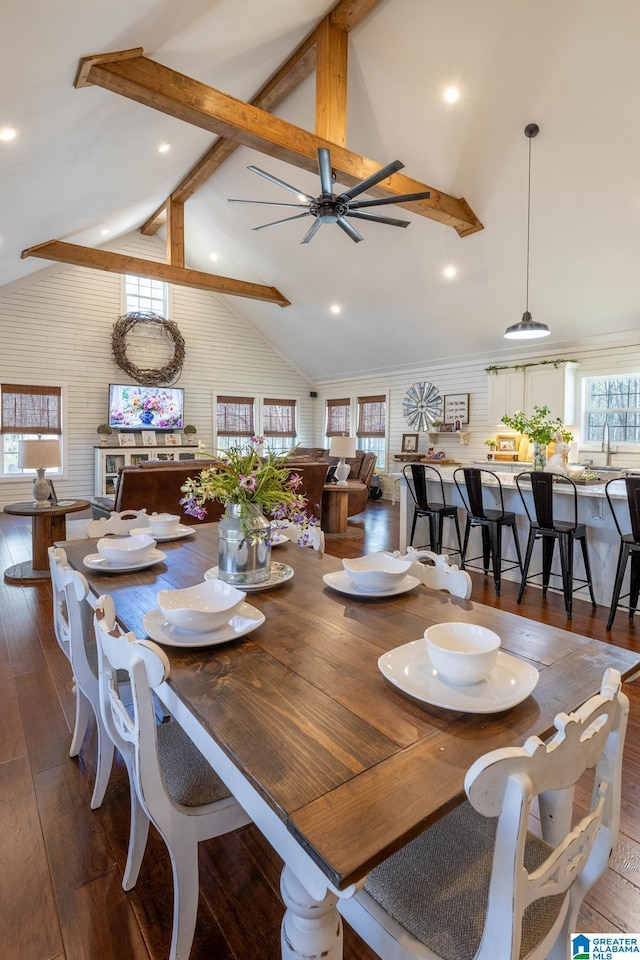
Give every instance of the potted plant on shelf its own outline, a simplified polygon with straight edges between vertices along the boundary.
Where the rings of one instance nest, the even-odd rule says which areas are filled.
[[[487,460],[492,460],[493,458],[496,446],[496,442],[495,438],[490,438],[485,440],[485,444],[489,449],[487,456]]]
[[[97,433],[99,434],[100,438],[101,445],[106,445],[107,443],[108,437],[112,435],[114,431],[109,425],[105,423],[100,423],[97,428]]]
[[[187,438],[187,442],[191,445],[195,445],[195,436],[197,432],[197,428],[192,424],[188,424],[184,426],[183,431]]]
[[[535,405],[531,416],[527,416],[523,411],[517,411],[513,416],[503,415],[502,422],[506,425],[531,439],[534,445],[534,451],[533,470],[544,470],[546,465],[546,449],[559,431],[563,440],[568,443],[573,439],[573,434],[565,429],[561,421],[549,419],[550,410],[546,405],[542,407]]]

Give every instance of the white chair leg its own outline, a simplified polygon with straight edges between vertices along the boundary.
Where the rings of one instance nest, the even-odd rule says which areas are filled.
[[[115,748],[113,743],[107,734],[100,718],[96,716],[97,736],[97,753],[96,778],[90,805],[92,809],[98,809],[102,804],[111,773]]]
[[[171,858],[174,892],[173,927],[169,960],[189,960],[196,925],[199,894],[198,847],[196,838],[192,835],[191,837],[182,837],[178,843],[172,836],[173,847],[167,844]]]
[[[150,821],[137,796],[130,773],[130,828],[128,854],[123,876],[122,886],[125,891],[131,890],[137,882],[138,877],[147,842]]]
[[[91,704],[87,698],[82,692],[76,682],[75,687],[75,715],[74,728],[69,753],[70,757],[75,757],[79,755],[87,729],[92,710]]]

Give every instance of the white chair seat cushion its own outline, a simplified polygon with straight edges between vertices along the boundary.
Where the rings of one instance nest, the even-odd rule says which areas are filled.
[[[390,916],[418,940],[445,960],[471,960],[479,948],[485,921],[497,818],[487,818],[477,813],[468,802],[464,803],[374,869],[368,876],[364,889]],[[553,925],[561,909],[564,897],[560,895],[536,901],[525,913],[520,958],[526,957]],[[547,857],[553,848],[529,832],[526,846],[525,866],[529,873],[536,869]]]
[[[168,793],[174,801],[188,807],[207,805],[231,796],[230,792],[191,740],[176,721],[160,724],[156,729],[161,770]]]

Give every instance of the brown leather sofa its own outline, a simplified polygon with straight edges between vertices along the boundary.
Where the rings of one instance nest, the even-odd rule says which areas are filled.
[[[348,496],[348,516],[353,516],[364,511],[367,505],[371,481],[376,463],[376,454],[356,449],[356,457],[346,459],[346,463],[350,466],[350,472],[347,478],[350,484]],[[328,463],[333,466],[339,462],[339,457],[327,457]]]

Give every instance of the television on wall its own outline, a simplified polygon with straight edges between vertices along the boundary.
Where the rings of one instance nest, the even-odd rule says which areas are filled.
[[[149,386],[141,385],[109,384],[109,426],[115,429],[126,430],[164,430],[169,431],[180,430],[184,425],[184,392],[183,388]]]

